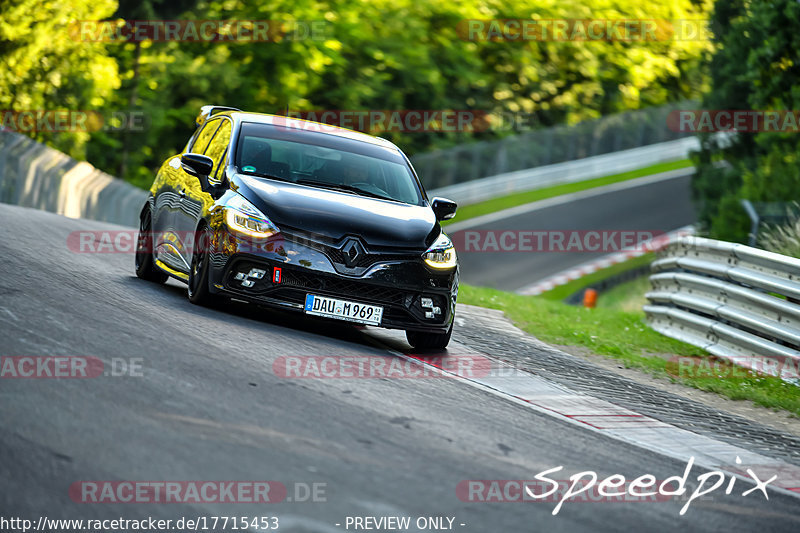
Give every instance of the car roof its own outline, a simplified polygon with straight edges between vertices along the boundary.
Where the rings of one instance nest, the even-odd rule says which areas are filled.
[[[395,144],[388,140],[353,130],[333,125],[287,116],[271,114],[228,110],[220,112],[213,113],[213,117],[222,116],[229,116],[236,122],[251,122],[269,125],[277,125],[298,130],[337,136],[397,150],[401,151]]]

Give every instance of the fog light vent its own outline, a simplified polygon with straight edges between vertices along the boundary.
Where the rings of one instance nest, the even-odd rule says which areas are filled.
[[[249,271],[248,277],[256,279],[262,279],[266,273],[266,271],[264,270],[254,268]]]

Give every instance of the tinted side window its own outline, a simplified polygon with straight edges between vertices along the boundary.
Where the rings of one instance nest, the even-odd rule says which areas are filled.
[[[231,135],[231,125],[226,119],[219,128],[205,151],[205,155],[209,156],[214,161],[214,169],[213,174],[217,179],[221,178],[221,174],[218,173],[222,161],[228,147]]]
[[[222,181],[224,173],[223,169],[227,166],[228,158],[228,151],[226,150],[223,154],[220,164],[214,169],[214,174],[210,179],[218,183]]]
[[[205,152],[211,138],[221,123],[220,119],[208,121],[196,137],[194,142],[189,150],[191,152],[202,154]]]

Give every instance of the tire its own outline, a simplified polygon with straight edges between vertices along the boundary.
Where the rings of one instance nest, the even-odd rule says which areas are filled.
[[[152,248],[151,215],[149,207],[141,218],[139,232],[137,239],[137,247],[135,255],[135,270],[138,278],[161,284],[165,283],[169,276],[165,273],[155,266]]]
[[[197,230],[188,282],[188,297],[189,301],[195,304],[205,306],[214,306],[220,299],[209,291],[209,261],[208,244],[210,241],[210,235],[207,228]]]
[[[440,350],[446,348],[451,338],[453,327],[452,322],[450,327],[446,333],[435,333],[412,331],[406,331],[407,342],[414,348],[420,350]]]

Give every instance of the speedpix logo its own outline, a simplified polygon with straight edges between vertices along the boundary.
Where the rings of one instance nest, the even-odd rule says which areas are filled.
[[[720,469],[696,475],[696,487],[687,487],[694,464],[693,455],[687,462],[683,474],[659,480],[651,474],[644,474],[630,481],[624,475],[614,474],[601,479],[595,471],[583,471],[570,476],[568,480],[558,480],[548,476],[563,470],[563,465],[536,473],[533,480],[463,480],[456,486],[456,495],[463,502],[557,502],[551,514],[557,515],[566,501],[599,502],[664,501],[688,495],[679,513],[684,516],[693,501],[703,498],[720,489],[727,495],[732,494],[738,478]],[[756,472],[750,467],[736,466],[730,469],[739,472],[747,472],[747,488],[740,493],[744,497],[759,492],[768,500],[767,486],[779,477],[772,470]],[[736,465],[741,465],[740,457],[736,457]]]

